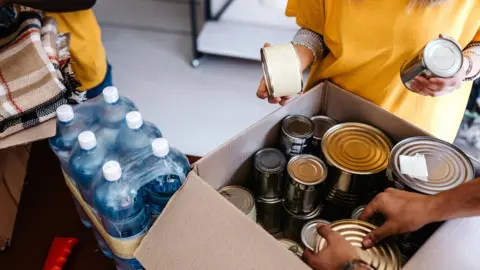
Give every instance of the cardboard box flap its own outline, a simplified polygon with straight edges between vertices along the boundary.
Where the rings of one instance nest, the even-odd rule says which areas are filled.
[[[200,160],[196,164],[196,171],[198,175],[215,189],[217,189],[228,184],[244,184],[250,173],[252,166],[250,157],[258,150],[262,148],[275,146],[278,142],[282,119],[290,114],[296,114],[309,116],[316,115],[320,110],[323,103],[318,101],[323,99],[325,83],[321,83],[303,95],[302,98],[297,98],[289,102],[289,106],[281,107],[224,144]]]
[[[39,125],[19,132],[2,139],[0,139],[0,149],[7,148],[12,146],[19,145],[51,137],[55,135],[56,131],[56,118],[47,121]]]
[[[248,218],[220,195],[192,171],[181,190],[177,192],[135,252],[135,256],[146,269],[165,269],[174,270],[196,269],[221,270],[230,269],[293,270],[309,269],[303,262],[271,236],[265,233],[262,228]]]
[[[438,229],[435,233],[408,262],[403,269],[406,270],[428,270],[432,269],[439,270],[464,269],[480,269],[480,258],[479,254],[480,246],[480,217],[467,218],[448,221]]]

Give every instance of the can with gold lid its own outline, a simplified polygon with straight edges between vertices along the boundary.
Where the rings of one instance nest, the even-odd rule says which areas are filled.
[[[294,241],[287,239],[284,238],[282,239],[277,240],[282,244],[290,251],[300,258],[302,258],[304,251],[304,250],[299,244]]]
[[[319,235],[317,231],[317,225],[320,224],[325,225],[329,225],[330,223],[329,221],[322,219],[314,219],[316,220],[307,221],[309,222],[305,223],[301,231],[301,238],[303,245],[307,248],[311,249],[312,251],[316,249],[315,248],[316,242]]]
[[[387,176],[393,181],[395,187],[404,190],[411,191],[415,191],[419,193],[431,195],[454,188],[475,178],[475,170],[469,158],[459,149],[455,146],[439,139],[431,137],[412,137],[399,142],[392,150],[390,157]],[[415,156],[417,155],[423,155],[425,159],[427,167],[428,175],[425,179],[421,179],[402,173],[401,169],[400,160],[400,156]]]
[[[257,217],[255,202],[253,195],[250,191],[240,186],[236,186],[232,185],[233,186],[226,186],[221,188],[218,192],[226,199],[241,211],[247,215],[251,219],[256,222],[256,215]]]
[[[392,147],[392,143],[388,137],[380,130],[371,126],[361,123],[343,123],[330,128],[325,134],[322,140],[322,149],[328,164],[335,169],[330,168],[330,173],[327,199],[337,205],[348,207],[355,207],[359,205],[368,203],[378,191],[382,190],[386,185],[385,169],[387,168],[390,152]]]
[[[369,233],[377,227],[369,223],[357,220],[347,219],[333,222],[330,225],[333,231],[340,233],[351,245],[357,248],[357,251],[361,259],[370,265],[375,269],[380,270],[399,270],[402,266],[402,259],[398,247],[391,239],[383,241],[370,249],[363,249],[362,244],[363,238]],[[326,240],[320,236],[317,241],[315,251],[318,252],[324,249],[327,244]]]
[[[285,204],[282,204],[284,209],[283,226],[283,233],[285,238],[291,239],[300,243],[301,241],[301,231],[305,223],[309,222],[311,220],[318,219],[318,217],[321,213],[323,209],[322,205],[317,206],[315,210],[310,213],[306,214],[296,214],[289,211],[285,206]]]
[[[285,154],[289,157],[301,154],[306,152],[309,146],[311,140],[314,133],[314,125],[312,121],[308,118],[304,116],[300,115],[289,115],[282,121],[281,134],[281,146]]]
[[[312,212],[318,206],[321,187],[327,176],[328,170],[326,165],[321,159],[312,155],[304,154],[293,157],[288,163],[287,168],[288,178],[285,189],[284,202],[287,209],[291,212],[297,214],[303,214]]]
[[[321,147],[321,141],[323,137],[323,136],[327,131],[329,129],[337,124],[337,122],[333,119],[327,116],[322,115],[318,115],[310,118],[314,124],[314,132],[313,137],[311,143],[311,153],[323,159],[323,155]]]

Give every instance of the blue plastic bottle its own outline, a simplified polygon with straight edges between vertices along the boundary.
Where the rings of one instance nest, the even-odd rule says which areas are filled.
[[[136,179],[126,179],[122,177],[122,170],[120,164],[116,161],[108,161],[102,166],[103,177],[94,188],[94,207],[98,213],[103,226],[108,234],[113,237],[123,239],[129,239],[141,237],[146,233],[149,223],[149,216],[147,212],[143,194],[138,190],[142,191],[135,185]],[[129,259],[127,260],[114,256],[118,268],[123,269],[138,269],[140,264],[136,259]]]
[[[116,87],[111,86],[105,88],[103,91],[103,100],[105,101],[98,106],[97,117],[98,128],[95,132],[99,139],[99,141],[109,149],[113,149],[116,145],[116,141],[119,130],[123,122],[125,117],[128,112],[137,110],[133,102],[126,98],[120,96]]]
[[[147,200],[151,213],[152,219],[156,219],[162,211],[172,196],[181,186],[183,184],[190,169],[190,165],[186,156],[178,150],[169,146],[168,141],[163,138],[153,140],[151,147],[152,155],[143,162],[145,168],[153,168],[152,173],[153,179],[146,186]]]
[[[120,130],[117,140],[117,145],[120,153],[127,155],[144,148],[150,147],[151,144],[154,139],[162,137],[161,131],[152,124],[143,121],[142,115],[137,111],[132,111],[127,113],[125,119],[125,124],[123,124]]]

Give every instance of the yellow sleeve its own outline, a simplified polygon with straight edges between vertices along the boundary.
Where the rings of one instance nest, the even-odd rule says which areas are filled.
[[[473,42],[480,42],[480,27],[477,32],[472,41]]]
[[[325,21],[325,5],[324,0],[288,0],[286,11],[286,16],[291,17],[295,17],[297,24],[301,27],[315,32],[321,35],[325,34],[324,33]]]

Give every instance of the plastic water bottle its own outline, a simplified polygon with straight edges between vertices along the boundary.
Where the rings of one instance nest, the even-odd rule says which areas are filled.
[[[135,185],[136,179],[127,179],[122,176],[122,170],[120,164],[116,161],[108,161],[102,166],[103,178],[94,188],[94,206],[98,213],[104,228],[109,235],[116,238],[129,239],[141,237],[146,233],[149,223],[149,217],[143,195],[140,188]],[[138,269],[140,263],[134,259],[125,260],[115,256],[114,258],[119,269]]]
[[[153,168],[151,176],[153,176],[146,186],[146,195],[152,218],[156,219],[163,210],[171,197],[183,184],[190,169],[190,165],[186,156],[178,150],[169,146],[169,144],[167,140],[163,138],[153,140],[151,147],[152,155],[143,162],[145,168]]]
[[[116,145],[116,141],[119,130],[125,117],[128,112],[137,110],[133,102],[126,98],[120,96],[116,87],[111,86],[105,88],[103,91],[103,103],[99,105],[97,116],[98,129],[96,131],[97,136],[99,137],[99,141],[109,149],[113,149]]]
[[[146,124],[149,122],[144,122],[141,114],[137,111],[133,111],[126,114],[125,120],[126,124],[122,125],[117,140],[118,149],[122,154],[127,155],[134,152],[144,148],[149,147],[154,139],[162,137],[161,131],[152,124]]]

